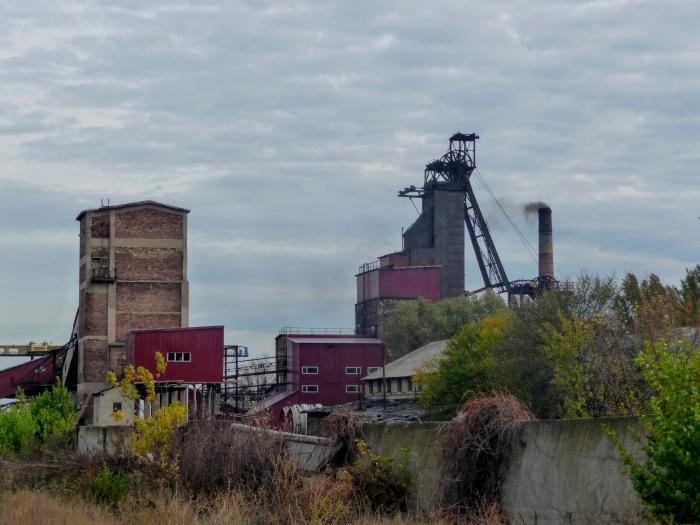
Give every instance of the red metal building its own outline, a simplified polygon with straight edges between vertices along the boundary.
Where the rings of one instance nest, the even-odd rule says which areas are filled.
[[[421,298],[436,302],[441,300],[441,267],[437,265],[418,266],[409,264],[409,257],[401,251],[381,256],[378,261],[362,265],[356,277],[357,289],[356,316],[356,333],[362,335],[383,338],[384,324],[391,315],[399,302]]]
[[[156,374],[155,352],[160,352],[166,360],[167,368],[164,374],[156,379],[160,382],[180,382],[198,384],[222,383],[224,379],[224,326],[202,327],[130,331],[127,340],[127,361],[137,367],[142,366]]]
[[[35,395],[54,384],[56,363],[55,353],[29,361],[4,370],[0,371],[0,398],[7,397],[14,397],[18,388],[22,388],[25,393],[29,395]]]
[[[282,391],[259,404],[257,410],[270,410],[273,423],[280,425],[282,420],[284,407],[296,404],[320,404],[326,406],[343,404],[358,401],[361,394],[360,379],[380,367],[382,363],[383,345],[378,339],[351,335],[291,334],[284,333],[277,336],[276,343],[277,381]]]

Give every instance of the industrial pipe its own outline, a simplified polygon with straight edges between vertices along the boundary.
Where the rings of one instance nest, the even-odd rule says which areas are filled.
[[[549,277],[554,278],[553,246],[552,233],[552,209],[546,206],[543,206],[538,209],[539,231],[539,264],[538,273],[539,277]]]

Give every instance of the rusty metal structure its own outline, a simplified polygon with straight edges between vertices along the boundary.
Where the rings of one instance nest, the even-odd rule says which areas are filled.
[[[531,280],[509,280],[478,202],[470,178],[477,168],[476,161],[476,142],[479,137],[476,133],[467,134],[457,133],[450,137],[448,151],[440,158],[428,163],[425,167],[423,187],[410,186],[398,192],[400,197],[423,199],[423,214],[412,228],[419,223],[426,211],[425,201],[432,200],[439,191],[459,195],[463,203],[463,216],[483,282],[483,287],[467,292],[471,295],[491,288],[499,293],[507,293],[510,298],[517,296],[534,296],[541,291],[557,286],[553,270],[551,208],[543,207],[538,211],[540,222],[539,276]],[[446,261],[440,261],[444,268]]]

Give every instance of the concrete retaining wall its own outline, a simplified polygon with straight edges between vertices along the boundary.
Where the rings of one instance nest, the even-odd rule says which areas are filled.
[[[127,453],[129,442],[129,437],[132,427],[116,426],[82,426],[78,427],[77,444],[77,451],[82,454],[92,455],[96,454],[123,455]]]
[[[231,433],[263,433],[283,439],[288,452],[302,470],[311,472],[316,471],[326,465],[339,449],[338,445],[331,439],[313,436],[309,436],[253,427],[236,423],[231,423]],[[114,426],[103,427],[93,426],[82,426],[78,428],[77,449],[79,453],[91,455],[96,454],[121,455],[128,453],[129,435],[134,427]]]
[[[254,433],[262,433],[278,437],[284,440],[288,453],[296,462],[298,467],[306,471],[311,472],[317,471],[324,466],[333,456],[338,450],[338,445],[332,440],[327,438],[290,433],[267,429],[261,429],[242,424],[232,423],[231,426],[233,432]]]
[[[442,495],[442,487],[444,476],[444,464],[442,460],[438,438],[439,430],[439,423],[432,422],[418,423],[396,422],[367,424],[363,429],[364,438],[371,451],[377,454],[398,457],[402,448],[408,449],[412,460],[412,477],[414,484],[415,505],[418,510],[428,512],[440,506]]]
[[[574,523],[599,524],[607,523],[634,524],[642,523],[640,502],[629,479],[623,472],[621,457],[611,440],[605,433],[605,427],[613,429],[623,441],[628,450],[633,450],[641,458],[640,445],[631,438],[635,432],[642,433],[639,421],[633,418],[598,419],[579,420],[537,421],[524,424],[522,438],[523,450],[510,465],[503,489],[502,500],[505,509],[514,524],[545,524]]]
[[[523,424],[522,450],[515,456],[508,469],[502,495],[503,507],[513,524],[607,523],[642,523],[640,502],[629,480],[623,471],[621,458],[610,438],[605,433],[605,428],[613,429],[629,449],[641,458],[640,446],[631,437],[642,430],[637,419],[631,418],[611,418],[613,419],[534,421]],[[365,427],[365,440],[375,453],[397,456],[401,448],[409,448],[413,461],[415,508],[419,511],[428,512],[437,509],[441,502],[446,462],[450,456],[443,454],[439,436],[439,425],[435,423],[389,423],[370,424]]]

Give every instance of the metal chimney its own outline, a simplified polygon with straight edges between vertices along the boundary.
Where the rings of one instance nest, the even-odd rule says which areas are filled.
[[[552,235],[552,209],[546,206],[543,206],[538,209],[539,229],[539,270],[538,274],[540,278],[545,277],[554,278],[553,246]]]

